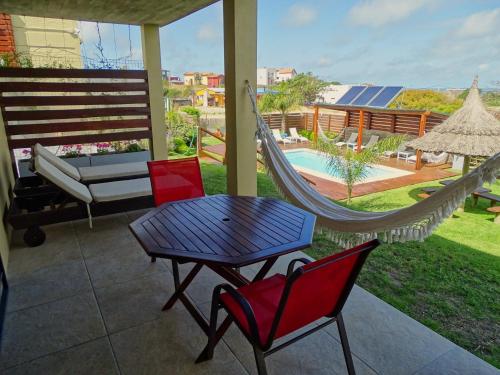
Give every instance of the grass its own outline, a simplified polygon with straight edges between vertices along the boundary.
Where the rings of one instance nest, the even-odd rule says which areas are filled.
[[[430,237],[423,242],[412,242],[393,244],[384,244],[371,254],[358,280],[358,284],[388,303],[495,366],[500,368],[500,261],[500,227],[493,223],[493,215],[486,212],[489,202],[480,199],[478,207],[472,208],[468,198],[465,211],[445,220]],[[358,210],[379,211],[395,209],[413,204],[418,200],[416,196],[424,186],[440,186],[436,183],[428,182],[352,199],[351,207]],[[203,174],[207,194],[225,193],[226,180],[225,168],[217,165],[202,164]],[[308,254],[317,259],[341,250],[323,236],[317,235]],[[258,173],[258,196],[279,197],[271,180],[264,173]],[[491,188],[494,193],[500,194],[500,184],[498,180]]]

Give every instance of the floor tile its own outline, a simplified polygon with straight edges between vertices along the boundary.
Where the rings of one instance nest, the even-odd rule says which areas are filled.
[[[167,271],[163,272],[159,272],[123,283],[119,283],[95,290],[99,304],[108,332],[113,333],[164,316],[167,312],[161,310],[164,304],[174,291],[171,274]]]
[[[217,346],[214,359],[197,365],[194,361],[205,345],[207,338],[203,332],[194,322],[191,317],[183,307],[177,305],[164,316],[165,317],[111,335],[111,340],[122,374],[158,374],[160,368],[163,374],[187,374],[192,375],[207,374],[221,374],[224,367],[229,366],[236,360],[224,344]],[[239,372],[230,372],[226,373],[238,374]]]
[[[90,293],[83,293],[79,295],[7,314],[5,322],[2,349],[0,353],[0,368],[6,368],[58,351],[104,336],[105,330],[94,296]]]
[[[25,245],[22,239],[23,231],[14,231],[9,258],[8,274],[18,277],[30,274],[36,270],[60,264],[69,261],[81,259],[81,254],[75,234],[71,223],[62,223],[42,227],[46,234],[46,239],[44,243],[37,247],[29,247]]]
[[[165,272],[166,268],[164,264],[160,262],[151,263],[151,258],[138,250],[131,250],[123,249],[123,255],[118,255],[111,253],[86,259],[86,264],[90,277],[92,285],[96,288],[112,285],[145,276],[149,275],[155,272]]]
[[[321,330],[267,357],[266,358],[266,364],[269,375],[301,375],[305,374],[318,375],[347,374],[347,370],[341,346],[338,342]],[[238,348],[231,348],[236,356],[250,373],[257,375],[256,366],[253,351],[240,353]],[[357,358],[353,357],[355,369],[357,374],[375,375],[375,372]]]
[[[454,344],[361,288],[355,286],[344,308],[343,315],[352,352],[361,358],[379,373],[386,374],[410,374],[418,370],[438,357],[453,348]]]
[[[83,260],[70,261],[57,265],[39,269],[34,271],[28,275],[20,276],[14,275],[10,279],[10,294],[8,304],[8,311],[13,311],[48,302],[78,294],[84,291],[91,291],[91,286],[87,272]]]
[[[76,233],[83,255],[86,259],[98,256],[113,254],[118,256],[125,251],[144,253],[141,247],[128,228],[127,224],[128,218],[124,214],[110,218],[106,217],[97,218],[92,229],[87,226],[85,222],[75,222]]]
[[[433,361],[422,369],[418,371],[415,375],[432,375],[436,374],[445,375],[500,375],[500,370],[494,367],[463,349],[459,347],[456,347]]]
[[[45,356],[21,365],[12,368],[4,372],[4,375],[39,375],[43,374],[58,375],[88,375],[92,374],[107,375],[118,374],[118,372],[112,353],[108,338],[102,338],[73,347],[69,349]]]

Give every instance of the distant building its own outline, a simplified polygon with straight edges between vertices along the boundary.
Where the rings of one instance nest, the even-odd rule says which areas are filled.
[[[257,86],[264,87],[271,86],[275,84],[276,82],[276,78],[278,70],[277,68],[269,68],[266,67],[262,68],[258,68],[257,71]]]
[[[316,101],[320,103],[330,104],[334,104],[353,86],[349,85],[329,85],[320,91],[317,97]]]
[[[184,84],[184,83],[181,77],[177,76],[168,76],[168,82],[171,84],[177,85],[181,85]]]
[[[222,87],[224,84],[224,75],[222,74],[211,75],[207,77],[207,86],[210,88],[215,88]]]
[[[79,31],[77,27],[77,21],[72,20],[13,15],[9,15],[4,13],[0,13],[0,53],[2,53],[2,60],[7,58],[19,61],[29,61],[34,67],[47,66],[60,66],[78,68],[83,68],[83,63],[81,53]]]
[[[295,77],[297,74],[296,70],[293,68],[280,68],[277,72],[276,79],[277,83],[287,81]]]
[[[210,106],[215,107],[225,107],[225,88],[205,88],[200,90],[196,91],[195,96],[195,106],[202,106],[206,107]]]
[[[209,87],[221,87],[224,83],[224,75],[220,74],[217,74],[213,72],[185,72],[184,75],[184,84],[189,85],[203,85]]]
[[[197,72],[185,72],[184,75],[184,84],[187,85],[197,85],[201,84],[201,77],[199,73]]]

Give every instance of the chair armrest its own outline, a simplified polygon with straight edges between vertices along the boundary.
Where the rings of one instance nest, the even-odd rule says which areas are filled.
[[[309,264],[311,261],[309,259],[303,258],[299,258],[291,261],[288,266],[287,269],[286,277],[289,277],[294,271],[294,267],[296,263],[300,262],[304,264]]]
[[[220,304],[220,295],[222,291],[227,292],[237,303],[241,308],[246,318],[249,325],[250,331],[252,335],[256,340],[260,340],[256,322],[255,315],[251,306],[244,296],[236,289],[232,286],[228,284],[221,284],[216,286],[213,292],[213,301],[217,301],[217,304]]]

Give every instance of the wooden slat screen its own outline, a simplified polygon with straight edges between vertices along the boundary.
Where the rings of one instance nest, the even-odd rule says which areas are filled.
[[[147,72],[142,70],[108,70],[76,69],[6,68],[0,70],[0,105],[10,149],[31,147],[36,141],[47,146],[128,140],[151,139],[151,126]]]
[[[364,127],[367,128],[369,123],[369,130],[389,132],[400,134],[407,134],[413,136],[418,136],[419,125],[421,114],[419,113],[412,114],[404,113],[394,114],[390,109],[385,112],[378,111],[374,112],[366,111],[364,121]],[[442,123],[448,116],[443,115],[432,114],[427,117],[426,127],[426,131],[430,131],[433,127]],[[359,110],[349,111],[349,118],[348,127],[359,127]]]

